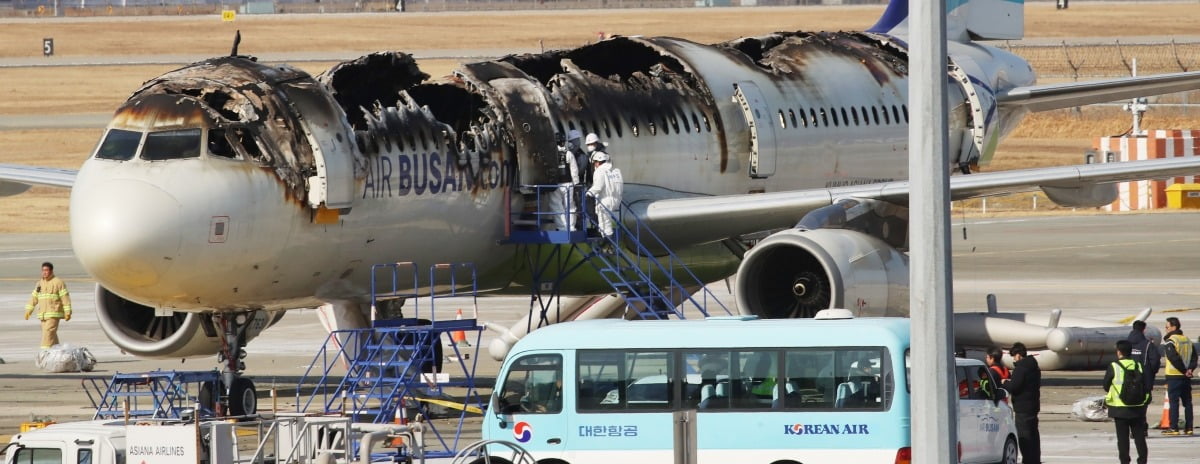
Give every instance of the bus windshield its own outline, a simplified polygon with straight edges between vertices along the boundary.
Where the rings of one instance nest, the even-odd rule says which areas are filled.
[[[535,355],[525,357],[515,362],[510,369],[502,389],[497,396],[500,412],[504,414],[521,413],[557,413],[562,411],[562,358],[558,355]]]

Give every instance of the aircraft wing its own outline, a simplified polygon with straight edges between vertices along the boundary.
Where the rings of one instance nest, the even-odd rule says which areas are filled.
[[[995,98],[1001,107],[1024,107],[1030,111],[1042,111],[1116,101],[1130,98],[1195,90],[1200,89],[1200,71],[1187,72],[1104,80],[1053,84],[1019,87],[998,93]]]
[[[0,196],[7,196],[19,194],[34,186],[45,186],[69,188],[73,186],[77,171],[73,170],[41,167],[10,164],[0,164]]]
[[[671,247],[711,242],[756,232],[793,227],[809,211],[832,204],[835,200],[848,197],[875,199],[906,205],[911,190],[907,181],[836,188],[749,194],[635,201],[630,204],[632,211],[640,217]],[[952,200],[959,200],[1042,189],[1055,200],[1055,192],[1091,189],[1097,187],[1113,188],[1115,182],[1200,174],[1200,156],[1139,161],[1080,165],[994,172],[952,176],[950,180],[950,195]],[[1101,203],[1113,201],[1109,198]]]

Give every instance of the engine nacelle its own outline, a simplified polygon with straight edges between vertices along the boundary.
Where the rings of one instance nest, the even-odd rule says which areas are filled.
[[[776,233],[761,241],[746,254],[737,274],[736,300],[741,313],[755,315],[761,318],[811,318],[820,310],[834,307],[850,309],[857,316],[908,316],[908,257],[879,239],[863,233],[841,229],[823,229],[805,230],[793,229]]]
[[[170,316],[156,316],[154,308],[136,303],[119,296],[98,284],[96,292],[97,298],[97,314],[100,326],[107,337],[124,352],[143,358],[183,358],[215,355],[222,349],[224,336],[220,326],[214,323],[211,314],[175,312]],[[261,332],[281,319],[284,312],[256,311],[250,321],[246,323],[242,338],[245,343],[258,336]]]

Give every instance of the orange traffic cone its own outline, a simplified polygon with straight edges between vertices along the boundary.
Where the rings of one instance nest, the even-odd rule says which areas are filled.
[[[1162,413],[1160,423],[1156,428],[1166,430],[1172,428],[1170,422],[1169,413],[1170,405],[1168,395],[1164,389],[1164,398],[1163,402]]]
[[[396,407],[394,415],[394,423],[397,425],[407,425],[408,423],[406,405],[405,399],[401,398],[398,405]]]
[[[401,397],[394,414],[394,423],[397,425],[408,425],[406,405],[404,398]],[[404,440],[403,436],[396,436],[387,441],[387,446],[393,448],[399,448],[404,446]]]
[[[465,331],[461,330],[456,330],[451,333],[452,340],[457,346],[464,347],[468,347],[470,346],[466,339],[466,335]],[[456,315],[456,320],[462,320],[462,310],[458,308]]]

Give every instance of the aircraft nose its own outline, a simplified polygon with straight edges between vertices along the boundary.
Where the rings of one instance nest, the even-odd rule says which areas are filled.
[[[114,290],[126,290],[155,285],[171,267],[180,247],[181,239],[181,205],[171,194],[159,187],[143,181],[128,179],[110,179],[72,192],[70,214],[72,243],[79,261],[100,283]]]

